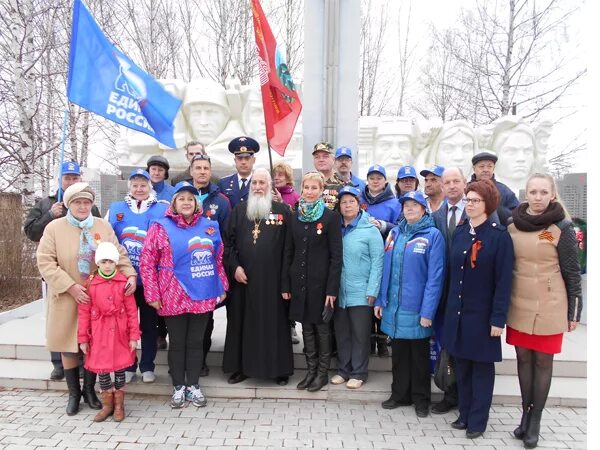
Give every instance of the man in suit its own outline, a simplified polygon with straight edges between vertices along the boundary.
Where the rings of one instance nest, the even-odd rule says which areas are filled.
[[[240,136],[230,141],[227,149],[234,154],[234,161],[237,172],[229,176],[222,178],[218,183],[218,187],[223,194],[228,197],[232,209],[240,202],[247,200],[252,172],[255,161],[255,155],[260,149],[259,143],[255,140],[246,136]]]
[[[464,222],[467,218],[465,211],[464,193],[467,183],[467,181],[461,169],[457,167],[451,167],[444,170],[441,177],[442,190],[446,199],[442,204],[439,209],[432,214],[436,227],[441,231],[446,243],[446,254],[449,255],[452,241],[452,235],[457,225]],[[436,314],[434,326],[438,351],[442,349],[439,340],[442,328],[449,286],[449,278],[446,274],[444,289]],[[434,404],[430,411],[435,414],[443,414],[458,407],[458,394],[455,385],[452,390],[444,393],[444,397],[441,402]],[[444,273],[449,274],[450,261],[447,257],[446,262],[447,266]]]

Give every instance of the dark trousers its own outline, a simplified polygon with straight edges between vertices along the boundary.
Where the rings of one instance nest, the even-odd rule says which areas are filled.
[[[458,393],[459,420],[467,425],[469,431],[476,432],[481,432],[485,431],[487,424],[492,401],[495,376],[495,366],[493,362],[480,362],[459,358],[455,358],[456,364],[456,374]]]
[[[204,352],[203,353],[203,365],[206,365],[206,360],[212,344],[212,334],[214,327],[213,312],[208,312],[208,319],[204,335],[203,348]]]
[[[356,306],[354,307],[342,308],[336,307],[334,316],[335,328],[335,339],[337,343],[337,356],[338,374],[345,379],[352,378],[367,381],[370,345],[371,318],[373,315],[373,308],[368,306]]]
[[[208,322],[208,314],[196,314],[187,313],[175,316],[165,316],[165,320],[169,333],[168,364],[173,386],[189,386],[198,384],[203,360],[203,345],[205,329]]]
[[[431,395],[430,367],[430,353],[429,338],[422,339],[392,339],[392,373],[393,377],[392,386],[392,398],[397,401],[403,402],[412,403],[417,407],[424,407],[429,406]]]
[[[141,344],[142,348],[141,353],[141,358],[139,362],[139,366],[140,372],[154,371],[155,367],[154,361],[157,353],[157,329],[158,315],[155,309],[150,306],[146,303],[142,286],[138,286],[134,294],[140,315]],[[125,370],[133,372],[137,371],[138,361],[137,354],[134,364]]]
[[[157,323],[157,335],[163,338],[166,338],[168,333],[164,319],[162,316],[158,316]]]

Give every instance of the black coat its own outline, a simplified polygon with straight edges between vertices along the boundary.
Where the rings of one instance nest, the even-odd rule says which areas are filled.
[[[470,235],[470,223],[466,221],[455,229],[450,255],[450,284],[446,307],[442,339],[442,344],[452,356],[482,362],[502,361],[501,337],[490,337],[491,326],[504,327],[511,298],[514,255],[511,237],[504,226],[493,223],[488,220],[475,228],[476,235]],[[471,267],[472,245],[481,240],[481,247],[477,254],[474,268]]]
[[[339,292],[342,261],[342,247],[341,218],[338,213],[325,208],[322,216],[318,221],[308,223],[302,222],[296,216],[292,223],[293,249],[293,256],[290,271],[291,292],[290,319],[304,323],[322,324],[322,314],[326,296],[329,295],[337,297]]]

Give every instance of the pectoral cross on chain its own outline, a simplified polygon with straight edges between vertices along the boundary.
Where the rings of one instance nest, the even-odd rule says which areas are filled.
[[[260,233],[261,232],[259,228],[260,222],[256,223],[255,222],[254,228],[252,232],[253,238],[253,244],[256,244],[256,242]]]

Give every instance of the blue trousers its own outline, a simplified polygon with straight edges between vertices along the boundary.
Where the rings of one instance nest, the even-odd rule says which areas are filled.
[[[154,371],[155,367],[154,361],[157,353],[158,321],[157,311],[146,303],[143,288],[140,284],[136,289],[134,296],[139,310],[140,316],[141,344],[142,348],[141,353],[141,358],[139,362],[139,366],[140,372]],[[134,364],[125,370],[132,372],[136,372],[138,365],[137,355]]]
[[[492,401],[495,378],[495,366],[493,362],[479,362],[456,357],[456,374],[458,393],[459,420],[467,425],[467,430],[473,432],[481,432],[485,431],[487,424]]]

